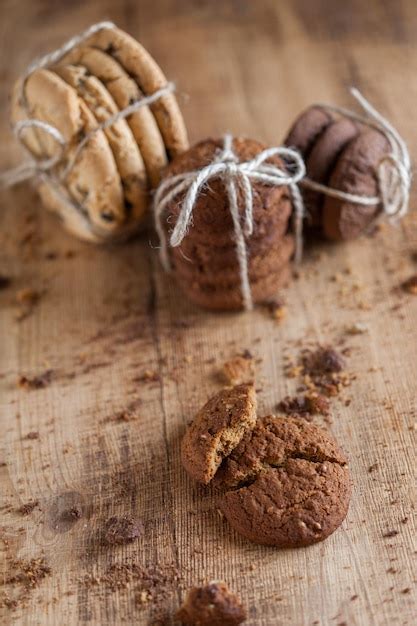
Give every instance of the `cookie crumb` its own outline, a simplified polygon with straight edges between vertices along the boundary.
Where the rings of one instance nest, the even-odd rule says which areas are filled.
[[[368,328],[365,324],[358,322],[357,322],[347,327],[346,328],[346,333],[349,335],[359,335],[367,333],[369,329]]]
[[[277,408],[281,411],[289,415],[298,415],[308,419],[315,415],[329,416],[330,412],[330,404],[328,398],[323,395],[316,392],[308,392],[293,397],[287,396],[278,404]]]
[[[129,543],[140,537],[143,532],[142,524],[137,520],[129,516],[113,516],[106,521],[104,529],[104,534],[103,539],[105,544],[110,545],[119,545]]]
[[[279,298],[271,299],[266,301],[262,303],[262,305],[273,319],[279,323],[283,321],[287,314],[287,308],[284,300]]]
[[[401,284],[402,289],[406,292],[413,295],[417,295],[417,274],[414,274],[414,275],[410,277]]]
[[[230,385],[238,385],[247,383],[248,384],[253,383],[255,379],[255,369],[252,355],[248,352],[249,356],[244,353],[242,355],[238,355],[227,361],[223,364],[222,371],[222,378]]]
[[[192,588],[188,591],[184,602],[176,614],[176,618],[188,626],[234,626],[240,624],[246,620],[247,616],[240,600],[235,594],[230,591],[224,582],[211,582],[204,586]]]
[[[391,530],[386,532],[381,536],[384,538],[391,538],[397,536],[399,533],[399,531],[395,530]]]
[[[35,390],[44,388],[50,384],[52,380],[53,374],[53,369],[49,369],[38,375],[34,377],[29,377],[22,375],[18,380],[18,386],[23,389],[28,390]]]
[[[0,274],[0,290],[3,290],[9,287],[11,283],[11,279],[7,276]]]
[[[30,440],[36,440],[40,438],[40,435],[38,431],[30,431],[30,432],[26,434],[23,438],[23,439]]]
[[[21,514],[19,515],[25,516],[29,515],[39,504],[39,500],[33,500],[24,504],[16,509],[16,513]]]

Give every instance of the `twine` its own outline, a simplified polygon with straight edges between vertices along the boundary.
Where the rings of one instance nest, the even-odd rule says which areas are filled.
[[[365,206],[375,206],[382,204],[382,213],[376,216],[374,222],[385,216],[392,222],[396,222],[408,212],[410,189],[412,177],[410,156],[405,142],[397,131],[369,102],[356,88],[351,88],[351,93],[364,111],[366,115],[361,115],[341,107],[324,104],[315,105],[325,110],[336,113],[375,129],[385,136],[390,145],[391,152],[385,155],[379,160],[375,171],[378,183],[379,195],[372,197],[352,194],[320,184],[306,177],[299,183],[303,186],[328,196]]]
[[[273,186],[289,186],[294,205],[296,248],[296,259],[300,261],[302,249],[302,223],[304,211],[301,195],[297,185],[305,175],[305,166],[300,154],[291,148],[281,147],[270,148],[263,151],[250,161],[240,162],[232,147],[233,137],[227,133],[223,140],[223,147],[215,156],[212,162],[201,169],[183,173],[170,177],[162,182],[156,192],[154,200],[155,224],[161,245],[160,256],[164,268],[169,272],[170,266],[166,234],[162,221],[162,214],[167,206],[178,194],[186,192],[177,221],[169,239],[171,247],[178,247],[185,237],[192,222],[192,215],[197,198],[206,184],[216,178],[220,178],[224,184],[228,198],[229,210],[232,216],[237,258],[238,260],[242,295],[244,308],[248,310],[253,308],[248,269],[248,257],[245,237],[250,237],[253,232],[253,212],[252,179]],[[265,161],[274,156],[282,157],[292,173]],[[242,227],[238,203],[238,190],[242,191],[244,208]]]
[[[69,144],[58,129],[53,125],[40,120],[30,118],[17,122],[12,129],[15,136],[27,153],[30,160],[0,174],[0,187],[10,187],[25,180],[35,177],[45,179],[58,191],[58,187],[63,184],[73,169],[82,151],[96,133],[107,129],[122,119],[126,118],[139,109],[152,104],[162,97],[175,91],[175,83],[169,82],[164,86],[152,94],[141,98],[105,120],[85,135],[78,145],[68,164],[57,177],[53,172],[54,168],[64,160]],[[25,90],[27,81],[33,72],[53,66],[72,50],[100,30],[116,28],[112,22],[98,22],[72,38],[56,50],[32,62],[24,74],[21,83],[20,99],[29,116],[28,105]],[[36,158],[29,150],[24,141],[24,133],[31,128],[39,128],[54,138],[60,147],[58,154],[50,158]],[[79,209],[75,203],[67,199],[77,211]]]

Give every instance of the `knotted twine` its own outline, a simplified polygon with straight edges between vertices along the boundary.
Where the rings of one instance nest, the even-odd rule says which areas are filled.
[[[227,194],[229,209],[232,217],[244,309],[249,310],[253,308],[248,269],[248,258],[245,237],[250,237],[253,233],[253,206],[252,181],[258,181],[271,186],[289,186],[294,206],[294,226],[296,242],[296,260],[301,258],[302,240],[303,203],[297,183],[305,176],[305,166],[302,158],[296,150],[284,147],[275,147],[264,150],[251,160],[241,163],[233,150],[233,137],[227,133],[223,139],[223,148],[215,154],[213,161],[202,169],[182,173],[168,178],[161,183],[156,192],[154,200],[155,224],[160,241],[160,256],[164,268],[169,272],[170,264],[166,236],[162,218],[163,212],[172,199],[181,193],[186,192],[176,224],[170,236],[169,243],[173,248],[180,245],[187,233],[192,221],[192,215],[196,200],[205,185],[211,180],[218,178],[222,180]],[[266,161],[275,156],[281,157],[288,166],[288,170]],[[243,193],[243,228],[238,203],[238,189]]]
[[[163,212],[169,203],[178,195],[185,192],[178,219],[169,238],[170,247],[178,247],[185,237],[192,222],[192,215],[196,200],[203,187],[213,178],[219,178],[223,180],[228,197],[229,209],[232,216],[244,309],[253,309],[248,269],[247,251],[245,238],[253,234],[253,212],[251,180],[257,180],[269,185],[279,186],[288,185],[294,205],[294,227],[296,243],[295,261],[301,261],[303,243],[302,226],[304,207],[298,184],[332,197],[362,205],[371,206],[382,205],[382,214],[374,219],[387,216],[390,221],[395,221],[407,214],[411,179],[411,163],[406,144],[398,132],[364,97],[357,89],[352,88],[351,93],[365,111],[363,116],[344,108],[325,104],[315,105],[324,109],[358,121],[381,132],[388,140],[392,151],[382,157],[376,167],[379,195],[374,197],[351,194],[315,182],[305,176],[306,172],[304,161],[297,151],[291,148],[278,147],[265,150],[251,161],[240,163],[232,148],[232,136],[225,135],[223,149],[216,155],[211,163],[201,169],[183,173],[168,178],[161,183],[155,195],[154,204],[155,225],[160,241],[160,257],[165,270],[171,271],[166,234],[162,221]],[[283,158],[291,174],[274,165],[264,162],[269,158],[277,155]],[[237,198],[237,188],[243,192],[244,204],[244,224],[242,228]]]
[[[126,118],[139,109],[145,106],[149,106],[162,97],[175,91],[175,85],[169,81],[165,86],[148,96],[141,98],[108,118],[86,134],[77,146],[75,151],[67,165],[59,175],[52,170],[65,159],[69,144],[57,127],[44,121],[30,118],[17,122],[12,129],[15,136],[28,155],[29,160],[10,170],[0,173],[0,186],[9,187],[28,179],[38,177],[49,182],[61,196],[61,189],[74,166],[82,151],[95,134],[110,127],[122,119]],[[28,116],[30,115],[25,89],[28,80],[32,73],[40,69],[46,69],[56,64],[70,52],[94,34],[104,29],[112,29],[117,27],[111,22],[104,21],[94,24],[81,33],[70,39],[59,48],[32,62],[24,73],[21,82],[20,100],[26,111]],[[24,135],[27,130],[33,128],[38,128],[52,137],[59,147],[58,153],[50,158],[38,158],[33,155],[24,142]],[[76,210],[77,207],[74,203],[70,202]],[[66,202],[70,200],[65,196]]]

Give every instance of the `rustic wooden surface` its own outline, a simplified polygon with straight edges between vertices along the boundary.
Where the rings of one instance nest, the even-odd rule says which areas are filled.
[[[127,559],[179,569],[181,582],[165,588],[160,599],[169,625],[186,587],[201,580],[224,579],[240,594],[249,609],[249,625],[409,625],[417,623],[414,514],[415,458],[417,427],[416,382],[417,298],[398,291],[400,282],[416,271],[417,221],[412,215],[399,227],[347,245],[325,246],[307,258],[301,276],[287,289],[288,317],[279,325],[260,310],[250,315],[209,315],[187,303],[163,274],[147,236],[122,247],[100,249],[78,242],[66,235],[52,217],[44,213],[30,188],[24,185],[0,195],[0,272],[13,278],[10,287],[0,292],[1,536],[2,573],[8,577],[11,560],[44,557],[52,572],[13,610],[4,608],[3,624],[147,624],[158,617],[153,603],[137,606],[137,583],[113,592],[102,583],[85,585],[85,575],[102,576],[111,565]],[[13,80],[34,56],[52,48],[96,20],[110,18],[139,38],[178,84],[192,141],[227,130],[279,143],[297,111],[318,99],[348,105],[347,86],[355,84],[394,122],[407,139],[413,156],[417,150],[417,48],[416,43],[417,9],[414,1],[278,2],[188,0],[50,2],[39,0],[2,0],[0,23],[1,166],[16,164],[20,153],[8,132],[7,93]],[[338,342],[346,326],[359,321],[368,327],[368,333],[345,340],[352,349],[347,368],[358,377],[346,392],[350,405],[335,401],[331,430],[349,453],[355,487],[349,515],[342,528],[322,544],[296,551],[279,551],[251,545],[234,534],[220,518],[212,495],[196,488],[180,469],[179,441],[188,420],[219,384],[214,374],[222,360],[247,347],[260,359],[261,412],[270,412],[284,395],[294,391],[295,381],[283,377],[284,358],[309,341]],[[104,519],[117,513],[134,513],[145,522],[145,536],[129,547],[103,548],[99,537]],[[27,391],[16,386],[19,376],[38,374],[51,367],[53,379],[43,390]],[[41,299],[22,321],[16,294],[27,287],[43,292]],[[61,513],[76,502],[82,508],[81,520],[65,521]],[[24,517],[16,509],[34,499],[40,504]],[[158,373],[159,381],[146,382],[140,380],[146,369]],[[123,410],[131,415],[128,421],[116,418]]]

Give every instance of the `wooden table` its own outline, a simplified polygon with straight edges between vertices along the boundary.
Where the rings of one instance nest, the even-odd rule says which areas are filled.
[[[42,559],[51,570],[11,608],[3,608],[5,624],[153,624],[162,611],[168,625],[186,587],[204,580],[223,579],[243,597],[251,625],[409,625],[417,623],[414,514],[415,456],[417,430],[416,379],[417,297],[401,292],[400,283],[416,272],[417,220],[412,214],[397,228],[383,228],[372,237],[344,245],[327,245],[308,254],[299,277],[286,291],[288,315],[280,325],[261,309],[252,314],[210,315],[189,304],[162,271],[147,235],[120,247],[99,248],[74,241],[42,207],[28,184],[1,193],[0,273],[11,278],[10,286],[0,292],[1,536],[2,571],[7,579],[14,560]],[[336,3],[330,0],[289,2],[228,0],[59,2],[2,0],[0,21],[1,131],[1,167],[17,164],[20,153],[8,129],[7,94],[13,81],[34,56],[53,48],[91,23],[106,18],[131,32],[152,52],[171,79],[176,80],[192,141],[228,131],[279,144],[297,112],[316,100],[351,105],[347,88],[354,83],[400,129],[414,154],[417,147],[417,52],[415,40],[417,10],[414,0]],[[225,359],[247,348],[259,358],[260,414],[272,412],[281,398],[295,391],[296,382],[284,376],[285,354],[297,356],[301,346],[314,342],[338,344],[342,338],[351,351],[347,369],[357,377],[341,399],[333,402],[332,432],[349,453],[355,489],[346,523],[326,541],[308,549],[278,551],[253,545],[236,536],[218,514],[213,493],[195,487],[181,468],[178,445],[187,422],[219,384],[216,372]],[[135,514],[144,522],[144,535],[132,545],[110,548],[101,545],[103,523],[110,515]],[[138,574],[126,585],[111,583],[112,565],[131,560],[140,565],[161,567],[168,581],[157,583],[158,608],[148,598]],[[29,391],[17,385],[20,376],[34,377],[50,369],[53,375],[43,388]],[[17,302],[28,288],[42,296],[33,306]],[[363,323],[366,333],[346,337],[346,327]],[[17,596],[25,586],[16,581],[0,590]],[[32,511],[19,508],[37,502]]]

